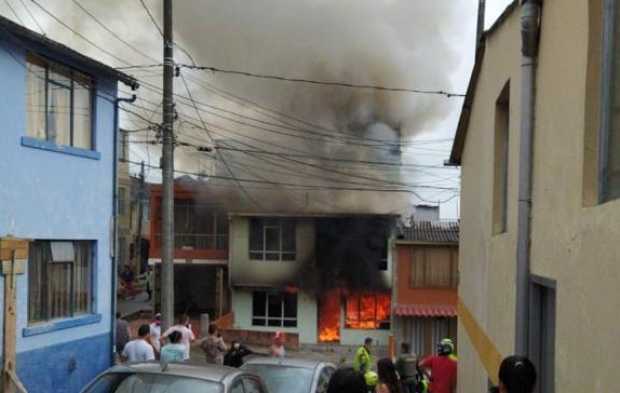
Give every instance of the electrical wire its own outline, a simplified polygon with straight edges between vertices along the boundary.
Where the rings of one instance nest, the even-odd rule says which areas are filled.
[[[203,126],[205,132],[213,144],[215,145],[215,141],[206,125],[194,100],[191,91],[182,73],[181,75],[180,73],[181,79],[189,97],[192,101],[195,111]],[[248,199],[252,204],[254,204],[257,208],[262,209],[260,204],[255,200],[243,186],[240,181],[236,181],[237,184],[242,192]],[[226,168],[228,172],[231,177],[235,178],[234,174],[226,162],[226,161],[222,154],[218,152],[220,159]]]
[[[45,32],[41,25],[35,17],[30,8],[26,5],[24,0],[19,0],[23,7],[24,7],[31,18],[35,23],[37,27],[44,36],[45,36]]]
[[[390,92],[396,92],[444,96],[448,98],[459,97],[465,97],[466,94],[450,92],[442,90],[431,90],[397,87],[388,87],[379,85],[363,84],[358,84],[340,81],[327,81],[299,78],[295,78],[277,75],[263,74],[245,71],[226,69],[210,66],[204,66],[192,64],[176,64],[180,67],[196,70],[209,71],[217,73],[231,74],[255,78],[275,80],[288,82],[292,82],[325,86],[333,86],[358,89],[376,90]],[[146,65],[132,65],[131,68],[152,68],[162,66],[162,64],[150,64]]]
[[[25,26],[25,24],[23,20],[17,13],[15,9],[13,7],[8,0],[4,0],[5,3],[18,21],[23,25]]]

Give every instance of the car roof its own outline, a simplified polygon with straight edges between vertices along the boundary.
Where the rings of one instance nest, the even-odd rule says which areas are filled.
[[[198,366],[179,363],[168,363],[166,370],[162,371],[161,363],[157,362],[145,362],[143,363],[136,363],[113,367],[105,373],[148,373],[181,376],[201,379],[206,381],[221,382],[227,379],[233,378],[238,375],[247,374],[237,369],[220,366],[210,365]]]
[[[331,366],[335,368],[335,366],[330,363],[323,362],[323,361],[307,359],[284,357],[286,358],[268,357],[254,357],[247,360],[244,365],[268,365],[281,366],[296,367],[303,368],[314,369],[322,365],[325,366]]]

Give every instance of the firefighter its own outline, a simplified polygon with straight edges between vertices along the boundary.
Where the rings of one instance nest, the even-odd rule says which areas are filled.
[[[445,338],[438,343],[438,356],[432,356],[427,358],[420,363],[420,368],[430,370],[431,376],[430,393],[456,393],[457,369],[457,359],[454,353],[455,347],[451,339]]]

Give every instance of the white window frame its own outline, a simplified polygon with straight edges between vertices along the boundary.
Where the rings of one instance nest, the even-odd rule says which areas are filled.
[[[249,251],[250,259],[272,262],[288,262],[295,261],[297,257],[297,246],[295,241],[295,251],[287,251],[283,250],[283,219],[278,218],[278,225],[268,225],[264,222],[270,218],[257,218],[256,221],[261,225],[262,249],[252,249],[250,240],[250,249]],[[278,229],[278,237],[279,245],[278,250],[267,250],[267,231],[270,230]],[[267,254],[272,255],[277,255],[278,259],[267,259]],[[297,223],[293,221],[293,225],[295,233],[294,236],[296,236]],[[261,254],[261,258],[253,258],[257,254]],[[293,257],[290,259],[284,259],[284,255]],[[250,227],[250,234],[252,232],[252,228]],[[250,226],[252,226],[252,221],[250,221]]]
[[[256,291],[252,293],[252,302],[254,302],[254,295],[257,293],[265,293],[265,315],[254,315],[254,311],[252,309],[252,325],[255,326],[274,327],[291,328],[297,328],[298,326],[299,304],[296,305],[296,317],[285,317],[285,294],[283,293],[274,294],[267,292]],[[281,297],[280,305],[281,311],[280,317],[269,317],[269,297],[277,296]],[[265,319],[265,324],[255,324],[254,321],[256,319]],[[296,326],[285,326],[284,321],[290,322],[294,322]],[[270,321],[276,321],[280,323],[276,326],[274,325],[270,325]],[[296,294],[296,299],[298,303],[298,298]]]

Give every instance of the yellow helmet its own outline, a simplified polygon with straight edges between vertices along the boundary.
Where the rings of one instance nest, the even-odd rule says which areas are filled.
[[[376,372],[372,371],[367,371],[364,375],[365,381],[367,386],[373,387],[377,385],[378,383],[378,376]]]

